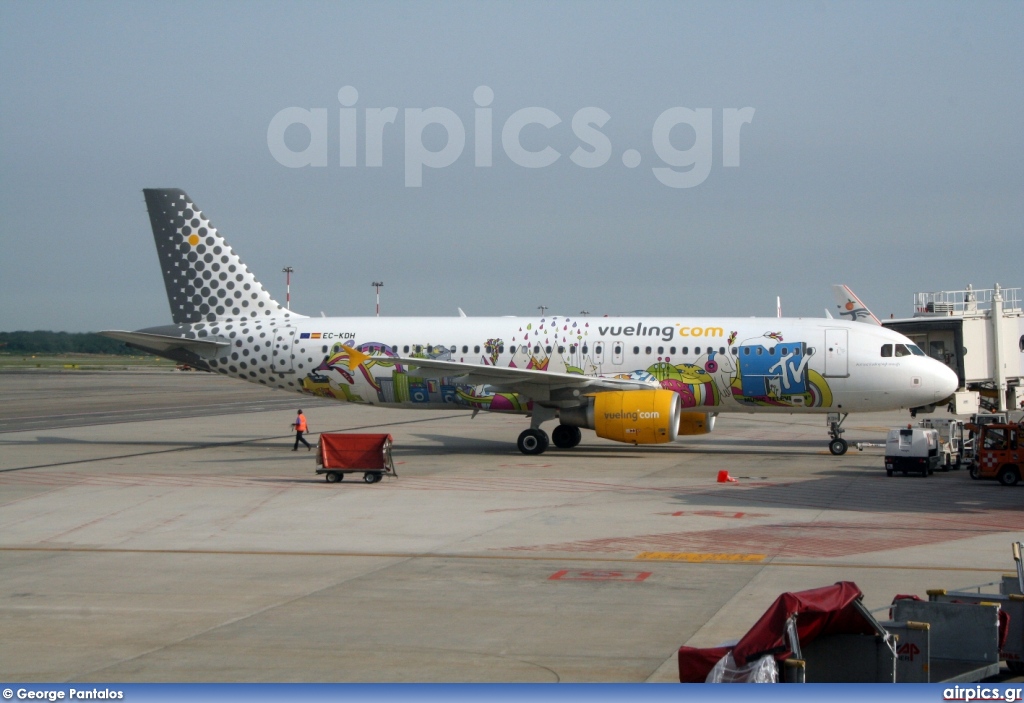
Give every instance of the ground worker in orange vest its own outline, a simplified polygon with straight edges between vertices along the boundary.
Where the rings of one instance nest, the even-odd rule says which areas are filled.
[[[297,451],[299,442],[302,442],[306,447],[309,452],[311,449],[311,445],[304,439],[303,434],[308,431],[308,426],[306,418],[301,409],[298,409],[297,419],[292,424],[296,432],[296,436],[293,451]]]

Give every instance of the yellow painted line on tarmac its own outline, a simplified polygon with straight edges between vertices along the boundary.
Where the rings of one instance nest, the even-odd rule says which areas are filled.
[[[754,563],[763,562],[767,555],[761,554],[706,553],[664,552],[641,552],[634,558],[638,560],[671,561],[694,563],[716,562],[739,563]]]
[[[105,554],[204,555],[266,557],[312,557],[355,558],[424,559],[562,562],[636,563],[637,557],[541,555],[423,553],[346,552],[190,549],[148,549],[47,546],[0,546],[0,552],[86,553]],[[700,563],[719,566],[744,565],[761,567],[830,568],[880,570],[992,573],[1006,573],[1005,566],[999,568],[889,565],[830,562],[811,563],[807,562],[771,561],[766,562],[720,561],[709,560]],[[662,560],[666,564],[684,564],[693,562]]]

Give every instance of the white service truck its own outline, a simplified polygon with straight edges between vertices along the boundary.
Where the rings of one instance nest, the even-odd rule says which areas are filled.
[[[938,430],[924,427],[913,427],[908,424],[907,428],[890,430],[887,437],[885,453],[885,465],[887,476],[892,476],[894,472],[899,471],[905,475],[911,472],[920,473],[923,478],[931,474],[938,468],[940,460],[940,440]]]

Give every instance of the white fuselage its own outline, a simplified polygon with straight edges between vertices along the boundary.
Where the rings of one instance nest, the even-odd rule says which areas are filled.
[[[923,355],[902,335],[877,326],[831,319],[771,318],[619,318],[552,315],[541,318],[500,317],[434,318],[371,317],[263,319],[213,322],[174,326],[174,333],[197,339],[220,339],[232,345],[202,359],[212,371],[273,387],[353,402],[407,408],[450,408],[454,406],[501,412],[527,413],[532,398],[496,387],[466,385],[457,377],[421,377],[388,357],[418,357],[463,363],[605,377],[653,381],[680,394],[683,409],[717,412],[849,412],[921,407],[941,401],[956,389],[956,377],[942,364]],[[353,370],[346,362],[345,346],[354,346],[373,358]],[[883,345],[915,350],[883,356]]]

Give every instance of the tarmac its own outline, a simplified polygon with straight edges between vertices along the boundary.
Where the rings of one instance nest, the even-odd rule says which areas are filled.
[[[741,637],[779,593],[853,580],[882,620],[893,596],[993,582],[1014,569],[1009,544],[1024,535],[1024,490],[970,480],[965,470],[926,477],[885,476],[881,448],[830,456],[824,415],[721,415],[713,434],[652,447],[632,447],[601,440],[588,431],[579,447],[526,458],[514,446],[524,418],[452,411],[401,411],[341,404],[278,392],[202,372],[24,372],[0,373],[0,678],[11,681],[602,682],[677,681],[676,651],[680,645],[710,646]],[[398,474],[371,486],[356,476],[334,485],[316,475],[313,453],[293,450],[290,426],[296,407],[304,408],[312,430],[392,433]],[[907,412],[851,415],[845,424],[849,441],[884,442],[886,429],[910,422]],[[738,481],[716,483],[722,469]]]

